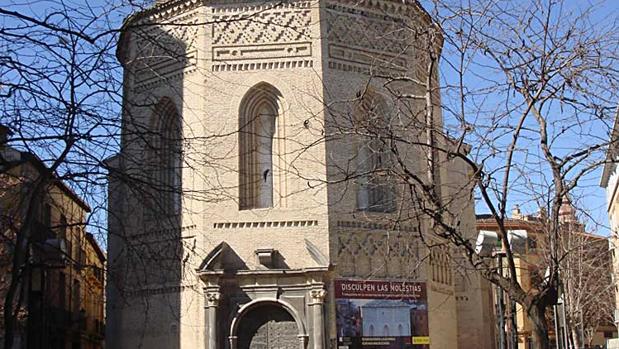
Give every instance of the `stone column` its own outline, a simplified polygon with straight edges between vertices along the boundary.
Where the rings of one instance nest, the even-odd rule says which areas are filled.
[[[310,291],[311,301],[313,301],[309,304],[313,309],[313,340],[315,349],[321,349],[325,348],[324,339],[324,316],[323,311],[324,299],[326,295],[326,290],[322,289],[316,289]]]
[[[206,336],[207,334],[206,343],[206,349],[217,349],[217,307],[218,307],[221,294],[218,290],[213,290],[205,289],[205,303],[206,323],[207,327]]]

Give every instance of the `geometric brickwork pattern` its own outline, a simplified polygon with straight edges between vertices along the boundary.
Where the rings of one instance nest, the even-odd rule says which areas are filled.
[[[318,220],[297,220],[295,221],[262,221],[258,222],[254,221],[242,222],[237,222],[213,223],[213,229],[225,229],[230,228],[234,229],[241,228],[288,228],[303,227],[318,226]]]
[[[312,23],[310,2],[300,1],[291,3],[265,4],[241,7],[235,6],[219,6],[213,8],[212,50],[213,71],[232,70],[250,70],[312,67],[311,58],[312,53],[310,27]]]
[[[212,45],[241,45],[268,44],[285,42],[306,41],[310,40],[309,25],[311,24],[310,9],[298,8],[299,6],[288,5],[287,8],[277,7],[271,10],[254,13],[250,13],[246,12],[213,16],[214,25]]]
[[[164,56],[171,55],[173,53],[180,55],[195,50],[196,36],[199,28],[197,16],[198,12],[192,12],[192,13],[170,20],[170,24],[144,25],[143,29],[139,27],[135,32],[142,40],[136,40],[136,49],[138,58],[146,58],[155,56],[159,53]]]
[[[382,277],[400,277],[411,278],[415,276],[421,260],[418,236],[408,233],[383,232],[340,232],[337,236],[336,258],[339,272],[343,276],[356,276],[367,277],[371,276]]]
[[[328,25],[327,36],[329,43],[339,43],[371,50],[379,52],[388,52],[396,54],[400,54],[405,53],[412,43],[409,30],[404,27],[403,21],[397,18],[393,18],[383,15],[377,18],[371,18],[367,12],[363,17],[356,13],[361,11],[357,9],[347,8],[342,6],[332,5],[327,8],[327,23]]]
[[[337,68],[337,64],[350,67],[377,67],[388,70],[405,70],[408,66],[407,58],[409,58],[413,51],[411,46],[414,41],[414,31],[407,22],[401,18],[390,16],[384,13],[372,12],[360,7],[347,7],[340,4],[329,2],[327,6],[327,37],[329,45],[330,68]]]
[[[194,68],[197,62],[196,48],[195,48],[199,26],[196,11],[181,17],[170,20],[170,24],[152,25],[147,25],[134,31],[136,46],[136,53],[135,68],[137,89],[149,88],[170,78],[179,78],[183,76],[183,72],[188,73]]]

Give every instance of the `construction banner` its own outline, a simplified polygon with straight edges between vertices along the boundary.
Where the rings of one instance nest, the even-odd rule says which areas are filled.
[[[426,283],[371,280],[372,281],[356,280],[335,280],[336,316],[336,322],[338,337],[338,349],[430,349],[428,323]]]

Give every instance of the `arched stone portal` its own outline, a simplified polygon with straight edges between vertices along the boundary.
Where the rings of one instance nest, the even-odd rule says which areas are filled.
[[[290,313],[280,306],[272,303],[269,303],[253,307],[241,318],[238,325],[237,340],[237,349],[299,349],[299,330],[296,322]]]

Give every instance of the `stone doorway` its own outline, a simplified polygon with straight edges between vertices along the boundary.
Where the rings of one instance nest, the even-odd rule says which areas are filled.
[[[270,304],[255,307],[242,317],[238,329],[238,349],[299,349],[299,331],[296,323],[292,316],[284,309],[279,306]]]

